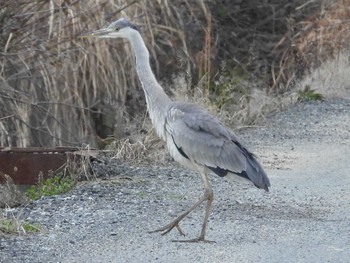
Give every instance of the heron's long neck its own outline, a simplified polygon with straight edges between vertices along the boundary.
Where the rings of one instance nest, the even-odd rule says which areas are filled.
[[[171,104],[171,101],[157,81],[152,71],[149,60],[149,52],[141,36],[138,32],[135,32],[129,40],[134,50],[136,58],[136,66],[137,72],[145,94],[147,104],[150,117],[154,127],[156,128],[157,134],[165,140],[165,129],[164,127],[166,114],[168,109]]]

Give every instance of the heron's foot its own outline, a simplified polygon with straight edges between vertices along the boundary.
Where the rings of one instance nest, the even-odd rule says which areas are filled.
[[[165,235],[169,233],[174,227],[176,227],[180,234],[184,236],[185,236],[185,234],[182,230],[179,225],[180,220],[174,220],[174,221],[166,225],[165,226],[155,230],[151,231],[149,231],[149,233],[164,232],[160,234],[163,235]]]
[[[176,242],[191,243],[196,243],[200,242],[209,243],[216,243],[215,241],[211,241],[206,239],[203,237],[198,237],[198,238],[187,240],[172,240],[172,242]]]

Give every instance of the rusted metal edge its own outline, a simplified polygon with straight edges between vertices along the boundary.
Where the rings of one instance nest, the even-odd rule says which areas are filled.
[[[38,147],[24,148],[20,148],[0,147],[0,174],[8,174],[16,184],[24,184],[28,185],[37,183],[39,175],[40,173],[45,180],[49,176],[49,171],[56,171],[63,167],[67,162],[67,160],[74,161],[75,158],[71,158],[74,152],[81,151],[81,149],[69,147],[45,148]],[[0,176],[0,183],[5,182],[5,176]]]
[[[31,153],[62,153],[78,151],[79,150],[78,148],[68,147],[59,147],[51,148],[33,147],[24,148],[14,147],[0,147],[0,152],[12,152]]]

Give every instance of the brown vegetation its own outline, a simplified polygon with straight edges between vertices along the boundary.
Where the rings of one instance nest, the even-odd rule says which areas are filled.
[[[87,143],[93,146],[108,136],[123,137],[128,130],[123,125],[138,115],[144,116],[145,102],[135,73],[132,53],[129,46],[122,41],[88,40],[82,41],[76,38],[80,33],[99,28],[120,17],[127,17],[139,24],[152,57],[152,65],[159,79],[174,79],[174,75],[186,74],[186,91],[193,96],[193,89],[200,80],[205,83],[203,93],[207,97],[223,94],[227,97],[238,90],[228,87],[233,83],[238,86],[241,78],[251,86],[274,87],[275,91],[287,86],[299,76],[300,70],[311,66],[320,61],[319,57],[329,57],[347,44],[349,5],[349,0],[309,1],[245,1],[182,1],[110,0],[94,1],[52,0],[48,1],[7,1],[1,3],[0,24],[0,145],[5,146],[37,146],[80,145]],[[215,92],[225,83],[225,92]],[[213,89],[213,83],[221,84]]]
[[[320,12],[316,13],[304,20],[300,21],[290,21],[288,31],[276,46],[274,52],[280,55],[277,68],[276,75],[273,75],[273,88],[278,89],[288,87],[310,70],[315,68],[319,68],[324,61],[337,57],[344,50],[349,51],[350,33],[350,0],[342,0],[340,1],[329,1],[328,5],[323,6]]]
[[[132,18],[137,23],[141,25],[152,55],[154,67],[159,72],[158,57],[166,54],[170,48],[187,49],[183,33],[172,25],[183,22],[177,9],[167,1],[92,1],[9,1],[1,4],[1,32],[0,45],[2,49],[0,60],[0,89],[0,143],[5,146],[39,146],[80,145],[85,142],[96,146],[96,138],[116,135],[121,128],[125,101],[129,97],[133,100],[130,106],[129,114],[140,110],[135,92],[138,83],[133,68],[133,58],[130,51],[122,42],[92,40],[88,43],[79,41],[76,37],[83,32],[101,27],[113,20],[122,16]],[[168,56],[168,60],[161,63],[171,63]],[[161,14],[162,23],[158,23]],[[158,36],[157,42],[154,35]]]

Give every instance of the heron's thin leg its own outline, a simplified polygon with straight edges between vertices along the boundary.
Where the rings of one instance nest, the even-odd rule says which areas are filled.
[[[207,226],[210,213],[213,200],[213,192],[211,188],[209,190],[209,195],[205,212],[204,222],[203,223],[201,233],[198,239],[200,240],[198,241],[205,241],[206,228]]]
[[[177,228],[180,233],[180,234],[185,235],[179,226],[179,222],[185,217],[202,203],[207,200],[207,204],[205,212],[204,222],[203,223],[201,232],[199,237],[195,239],[187,240],[176,240],[173,242],[197,242],[201,241],[206,242],[213,242],[211,241],[205,240],[205,234],[208,220],[212,203],[213,199],[213,192],[208,180],[207,176],[205,173],[201,173],[204,182],[205,190],[203,196],[192,206],[185,212],[179,216],[174,220],[170,223],[161,228],[158,229],[150,232],[151,233],[165,231],[161,234],[164,235],[168,233],[175,227]]]
[[[213,200],[213,192],[210,184],[206,174],[202,174],[203,179],[205,186],[205,192],[204,196],[206,196],[207,202],[204,219],[200,235],[198,238],[187,240],[177,240],[173,242],[199,242],[199,241],[211,243],[216,241],[210,241],[205,239],[206,229],[208,223],[208,219],[210,214],[211,207]]]
[[[205,237],[206,229],[210,212],[213,199],[213,193],[211,189],[205,189],[205,193],[203,197],[205,196],[207,201],[207,202],[204,219],[200,235],[198,238],[196,238],[188,240],[173,240],[173,242],[203,242],[212,243],[216,241],[210,241],[205,239]]]
[[[177,228],[181,235],[185,235],[184,233],[179,226],[179,222],[191,212],[195,209],[202,203],[206,200],[208,200],[208,197],[205,192],[203,196],[193,205],[186,211],[171,222],[163,227],[160,228],[153,231],[148,232],[151,233],[166,231],[161,234],[164,235],[168,233],[175,227]]]

